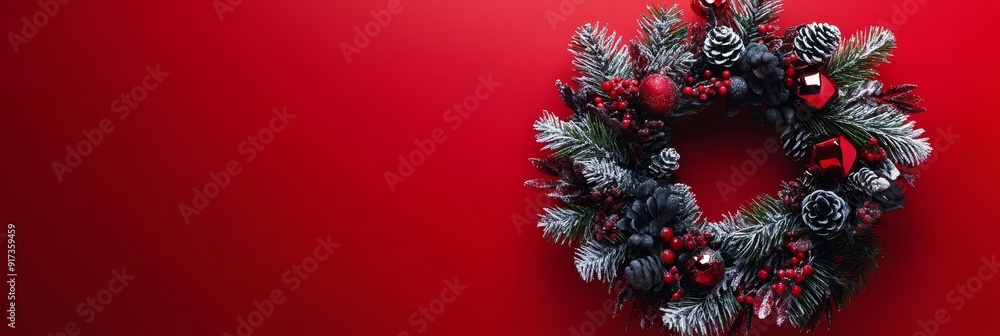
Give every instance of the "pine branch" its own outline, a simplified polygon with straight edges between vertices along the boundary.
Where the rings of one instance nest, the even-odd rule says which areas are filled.
[[[539,219],[538,226],[543,228],[543,237],[558,244],[569,244],[582,241],[591,236],[591,223],[593,216],[592,211],[587,209],[574,207],[573,209],[558,207],[553,208],[547,208],[544,210],[545,214]]]
[[[609,35],[607,27],[601,27],[597,25],[587,24],[577,29],[571,43],[569,50],[574,57],[573,64],[581,75],[573,80],[582,88],[586,87],[591,89],[595,92],[601,92],[601,84],[605,81],[614,79],[616,77],[631,78],[632,67],[627,48],[621,45],[621,39],[614,31]]]
[[[672,302],[660,310],[664,312],[663,325],[670,330],[674,331],[683,336],[705,336],[722,334],[731,323],[741,308],[736,300],[736,296],[727,288],[724,281],[721,287],[702,297],[694,296],[688,296],[677,302]],[[729,269],[726,273],[732,273],[733,269]]]
[[[609,160],[590,159],[578,162],[583,166],[582,173],[588,183],[593,185],[596,188],[604,188],[617,187],[628,193],[634,191],[637,186],[639,181],[636,175],[632,171],[628,170]]]
[[[932,149],[927,138],[921,137],[925,130],[915,128],[915,122],[908,120],[906,115],[886,105],[880,106],[855,101],[850,103],[839,102],[832,105],[827,113],[816,113],[811,118],[802,121],[802,126],[818,136],[831,136],[843,133],[853,144],[865,144],[870,137],[875,137],[886,150],[890,160],[897,163],[908,166],[916,166],[929,157]]]
[[[896,46],[895,35],[889,30],[882,27],[870,27],[864,31],[854,35],[844,43],[840,44],[838,48],[825,64],[833,81],[842,89],[853,88],[858,86],[877,75],[876,67],[883,63],[888,63],[888,59]]]
[[[740,214],[730,217],[740,229],[732,233],[722,246],[722,251],[735,260],[744,259],[758,259],[766,257],[770,252],[783,243],[784,232],[793,231],[799,226],[799,221],[782,202],[770,196],[762,196],[748,206],[741,210]]]
[[[733,12],[733,19],[737,30],[743,41],[748,43],[758,41],[764,37],[758,30],[758,26],[767,25],[776,23],[782,10],[782,4],[780,0],[733,0],[732,6]]]
[[[612,159],[620,163],[626,160],[626,156],[615,133],[588,114],[580,114],[580,120],[574,121],[562,121],[555,115],[546,111],[541,118],[534,125],[534,129],[539,133],[536,137],[537,142],[547,144],[542,148],[554,150],[556,156],[578,160],[595,159]]]
[[[832,261],[821,258],[817,258],[812,264],[813,273],[806,280],[799,284],[802,288],[802,293],[798,296],[789,296],[785,312],[791,325],[802,329],[812,328],[811,322],[818,321],[818,314],[821,314],[824,304],[829,298],[831,294],[829,284],[836,283],[836,279],[833,275],[833,268]]]
[[[628,245],[610,245],[600,242],[592,242],[577,249],[575,260],[575,264],[578,271],[584,281],[589,282],[595,279],[604,282],[609,282],[616,278],[619,270],[624,266],[627,260],[628,249]]]
[[[651,5],[647,7],[649,12],[647,16],[645,13],[639,21],[639,39],[646,48],[647,56],[650,61],[647,71],[652,72],[657,72],[665,68],[682,73],[686,72],[694,61],[693,55],[686,52],[687,48],[685,43],[688,32],[688,26],[682,17],[682,13],[677,4],[668,9],[660,5]]]
[[[684,227],[681,229],[687,229],[696,224],[699,220],[702,214],[700,208],[697,204],[695,194],[691,191],[691,187],[684,184],[677,183],[672,185],[672,193],[679,198],[679,209],[676,216]]]
[[[878,260],[881,256],[878,240],[874,233],[869,232],[855,237],[855,244],[841,244],[835,253],[844,255],[843,261],[836,269],[836,273],[844,287],[842,291],[838,293],[837,300],[837,306],[841,308],[845,307],[851,300],[854,295],[863,292],[867,286],[867,281],[878,267]]]

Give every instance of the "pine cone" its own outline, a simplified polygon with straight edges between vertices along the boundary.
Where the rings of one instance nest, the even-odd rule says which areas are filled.
[[[678,213],[680,206],[680,200],[677,196],[672,194],[672,185],[648,179],[637,188],[635,200],[630,207],[626,210],[625,215],[619,222],[618,226],[621,230],[629,235],[629,245],[645,248],[651,247],[659,236],[661,229]]]
[[[652,157],[651,161],[650,170],[659,177],[668,176],[673,171],[679,169],[679,164],[680,154],[673,148],[668,148],[663,150],[656,156]]]
[[[726,67],[732,66],[739,60],[743,50],[743,46],[741,38],[730,27],[720,26],[711,30],[705,40],[703,50],[710,63]]]
[[[887,190],[890,186],[890,182],[885,178],[879,176],[871,170],[867,168],[862,168],[850,174],[849,181],[853,186],[865,191],[871,195]]]
[[[781,136],[782,144],[788,155],[795,159],[803,159],[810,154],[814,143],[814,138],[809,132],[802,130],[800,126],[795,126],[793,123],[793,126],[786,127]]]
[[[625,276],[634,288],[645,290],[649,290],[661,284],[665,270],[660,260],[654,256],[647,256],[639,259],[632,260],[625,270]]]
[[[795,53],[799,59],[807,63],[819,63],[830,57],[836,49],[840,42],[841,38],[841,33],[838,27],[825,23],[813,23],[804,26],[799,30],[794,42]]]
[[[836,237],[841,233],[850,214],[850,206],[840,197],[831,191],[821,190],[816,190],[804,198],[802,202],[802,218],[805,223],[814,233],[823,238],[831,239]]]
[[[746,71],[752,71],[756,78],[769,80],[781,83],[785,73],[780,64],[780,59],[769,50],[765,45],[757,43],[751,43],[745,49],[739,63],[741,70]],[[752,86],[750,87],[756,92],[761,90]]]

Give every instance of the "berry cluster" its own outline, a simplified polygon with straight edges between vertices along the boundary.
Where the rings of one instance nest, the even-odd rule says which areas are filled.
[[[784,204],[794,210],[801,208],[802,201],[807,195],[807,188],[797,181],[791,181],[786,184],[784,189],[778,192],[778,196]]]
[[[784,247],[789,253],[790,257],[783,268],[777,269],[769,265],[758,272],[758,276],[761,281],[773,280],[770,288],[775,294],[782,295],[789,291],[793,296],[797,296],[802,293],[802,289],[800,285],[806,278],[812,274],[812,266],[808,264],[807,254],[812,248],[812,242],[806,239],[794,240],[798,237],[805,234],[805,230],[797,232],[786,232],[785,236],[787,241]]]
[[[616,243],[620,230],[616,225],[620,218],[618,214],[623,207],[623,195],[619,188],[611,188],[603,190],[596,190],[592,192],[591,197],[596,203],[603,205],[599,208],[592,221],[593,229],[596,240],[602,240],[606,239]]]
[[[780,28],[776,25],[759,25],[757,28],[758,32],[766,37],[770,34],[772,34],[778,30]]]
[[[785,70],[785,77],[784,84],[790,88],[795,86],[798,82],[796,78],[797,70],[795,64],[798,60],[798,56],[793,53],[788,56],[782,59],[782,64],[788,66]]]
[[[866,161],[873,162],[879,162],[883,161],[887,158],[887,154],[886,150],[879,145],[879,141],[876,137],[871,137],[868,142],[868,147],[863,151],[862,156]]]
[[[882,211],[880,210],[878,205],[868,199],[855,213],[856,217],[856,229],[861,230],[866,229],[869,225],[873,223],[882,215]]]
[[[615,111],[625,111],[628,107],[628,101],[637,96],[638,92],[639,84],[638,80],[632,79],[623,79],[618,77],[612,80],[603,82],[601,88],[611,100],[606,102],[602,97],[594,97],[594,105],[599,109],[609,109]]]
[[[709,100],[709,98],[724,97],[728,95],[731,88],[731,72],[728,70],[722,70],[721,77],[714,77],[712,70],[705,70],[701,81],[697,80],[694,74],[687,77],[686,82],[687,86],[683,87],[683,92],[686,96],[695,97],[704,102]]]
[[[660,120],[647,120],[637,132],[643,141],[647,141],[650,136],[657,134],[664,130],[666,125],[664,121]],[[626,115],[626,118],[623,122],[623,126],[627,127],[625,121],[631,121],[630,115]]]

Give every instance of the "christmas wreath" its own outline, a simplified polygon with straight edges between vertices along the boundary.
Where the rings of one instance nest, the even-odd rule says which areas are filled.
[[[916,176],[899,170],[918,165],[930,155],[931,147],[908,116],[923,111],[913,85],[885,86],[876,78],[878,65],[886,62],[895,46],[895,36],[885,28],[873,27],[844,40],[838,27],[823,22],[794,26],[779,32],[776,22],[782,6],[779,0],[693,0],[692,7],[705,21],[685,23],[678,7],[651,6],[639,21],[639,37],[623,46],[621,37],[596,24],[579,27],[570,45],[576,71],[575,85],[555,82],[564,103],[575,112],[566,121],[547,111],[534,125],[538,140],[551,155],[530,162],[543,173],[555,177],[529,180],[526,185],[547,190],[559,205],[544,210],[538,225],[548,240],[577,247],[575,265],[584,281],[605,281],[618,295],[618,311],[628,302],[643,326],[661,323],[667,330],[683,335],[711,335],[750,329],[754,319],[772,319],[810,332],[822,319],[831,320],[833,309],[841,309],[861,290],[878,265],[879,242],[874,231],[883,213],[901,209],[904,202],[898,183],[914,183]],[[691,189],[675,180],[680,154],[668,145],[676,120],[697,114],[713,103],[722,103],[730,117],[747,109],[758,123],[781,128],[781,143],[789,156],[806,161],[806,170],[801,178],[784,183],[777,196],[763,195],[718,222],[704,221]]]

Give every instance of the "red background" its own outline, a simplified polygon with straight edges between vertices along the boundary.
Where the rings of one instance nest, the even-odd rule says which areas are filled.
[[[17,224],[17,333],[40,335],[62,331],[68,323],[78,323],[84,335],[223,335],[276,288],[288,297],[254,332],[260,335],[420,335],[410,316],[440,298],[447,278],[469,287],[422,331],[426,335],[568,335],[608,298],[602,285],[582,283],[572,265],[572,250],[542,241],[538,227],[516,225],[511,216],[522,216],[538,194],[521,183],[535,175],[526,158],[541,155],[530,126],[544,108],[566,114],[551,83],[573,76],[566,46],[576,25],[600,20],[631,38],[646,1],[583,1],[563,9],[565,21],[550,25],[545,12],[560,10],[560,0],[402,1],[402,9],[349,63],[341,50],[387,1],[243,1],[220,19],[210,0],[193,1],[70,1],[17,52],[3,44],[0,95],[0,221]],[[886,0],[790,1],[781,22],[783,26],[817,21],[837,24],[846,35],[880,21],[895,22],[900,48],[882,74],[887,83],[917,83],[930,111],[914,117],[937,144],[946,130],[961,136],[922,167],[923,179],[910,194],[906,210],[890,214],[882,231],[885,256],[869,287],[821,335],[912,335],[941,308],[950,318],[939,335],[995,334],[1000,281],[988,281],[960,311],[945,299],[951,290],[975,277],[984,258],[997,254],[995,150],[995,21],[986,16],[1000,10],[996,1]],[[715,186],[775,132],[752,124],[746,115],[726,120],[717,110],[683,124],[675,143],[682,153],[682,180],[692,185],[708,218],[717,219],[756,194],[776,192],[778,182],[798,176],[802,166],[775,153],[747,183],[724,200]],[[187,225],[177,208],[231,159],[242,163],[242,172]],[[65,160],[67,145],[75,145],[105,117],[116,126],[78,167],[58,181],[51,162]],[[392,192],[383,176],[440,126],[448,137]],[[143,80],[146,67],[158,65],[170,75],[123,121],[108,106]],[[251,163],[236,150],[239,143],[269,124],[273,107],[297,115]],[[318,236],[342,244],[293,292],[281,278],[283,272],[311,256]],[[87,324],[76,306],[106,288],[113,271],[123,267],[136,278]],[[454,130],[442,113],[475,93],[481,75],[503,84]],[[41,10],[35,0],[13,0],[0,3],[1,33],[21,32],[21,19]],[[600,335],[657,334],[625,329],[625,317],[620,317],[595,328]],[[896,7],[909,4],[910,14],[894,14]]]

